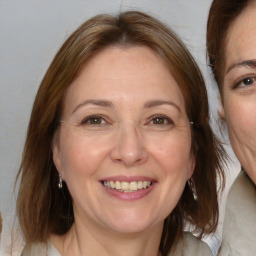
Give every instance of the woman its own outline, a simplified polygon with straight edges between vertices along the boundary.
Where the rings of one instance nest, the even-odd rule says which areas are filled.
[[[220,91],[220,99],[219,116],[226,122],[231,144],[236,155],[242,166],[242,171],[232,186],[228,196],[223,231],[223,243],[220,251],[220,255],[256,255],[256,161],[256,66],[255,33],[256,1],[248,1],[214,0],[209,13],[207,35],[207,48],[212,69]]]
[[[223,178],[222,161],[224,150],[214,136],[209,125],[207,94],[202,76],[192,57],[181,42],[170,29],[150,16],[137,12],[125,12],[116,18],[108,15],[99,15],[82,24],[67,40],[56,55],[39,88],[32,111],[22,162],[19,173],[21,180],[17,203],[17,213],[26,244],[22,255],[153,255],[211,255],[209,248],[198,239],[183,231],[188,225],[201,236],[215,231],[218,219],[217,178]]]

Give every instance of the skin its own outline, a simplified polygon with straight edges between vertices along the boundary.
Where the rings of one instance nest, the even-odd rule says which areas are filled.
[[[256,24],[256,2],[252,0],[250,4],[234,22],[229,29],[226,42],[225,62],[225,70],[223,82],[222,103],[219,110],[219,114],[221,118],[225,119],[227,126],[230,139],[235,154],[253,182],[256,184],[256,46],[255,48],[256,36],[255,30]]]
[[[178,85],[161,59],[150,49],[144,46],[126,48],[110,47],[99,53],[90,60],[83,69],[77,79],[70,85],[65,99],[62,117],[63,121],[53,143],[53,156],[56,167],[66,183],[72,196],[75,219],[75,223],[68,234],[63,237],[52,237],[53,242],[62,255],[115,255],[158,255],[160,241],[164,220],[172,211],[180,198],[186,183],[193,173],[195,163],[194,158],[191,154],[191,135],[190,124],[186,113],[184,99]],[[128,198],[132,193],[121,193],[117,196],[102,184],[102,180],[108,179],[149,180],[153,181],[153,185],[139,198]],[[89,115],[97,115],[95,121],[95,117],[88,120]],[[81,124],[86,117],[86,122]]]

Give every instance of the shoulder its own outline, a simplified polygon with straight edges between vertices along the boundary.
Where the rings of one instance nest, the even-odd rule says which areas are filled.
[[[169,255],[171,256],[211,256],[213,255],[210,249],[207,244],[191,234],[192,233],[184,232],[184,235],[182,241],[181,239],[177,245],[177,246],[172,254]]]
[[[233,184],[229,192],[227,200],[224,220],[222,244],[220,250],[219,255],[256,255],[256,190],[255,186],[250,180],[244,172],[240,172],[240,173]]]
[[[7,215],[9,216],[3,216],[2,225],[2,229],[0,241],[0,255],[3,256],[20,256],[25,244],[21,231],[20,227],[19,227],[17,219],[13,216]]]
[[[38,243],[30,245],[26,245],[23,251],[22,252],[21,256],[35,256],[33,255],[42,256],[61,256],[60,254],[50,241],[49,242],[45,244],[46,243]]]
[[[248,177],[242,170],[237,177],[230,190],[227,198],[225,215],[224,224],[233,221],[238,225],[238,224],[242,226],[246,224],[249,220],[254,221],[256,218],[256,187]]]
[[[253,201],[251,200],[256,199],[256,191],[255,186],[243,170],[238,175],[231,187],[228,195],[227,204],[232,204],[234,201],[235,200],[243,201],[244,200],[248,202]],[[254,204],[255,204],[255,200],[254,202],[250,202]]]

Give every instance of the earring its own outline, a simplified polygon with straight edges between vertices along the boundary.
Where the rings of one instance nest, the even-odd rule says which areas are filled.
[[[192,192],[194,200],[197,201],[198,199],[198,198],[195,185],[193,178],[191,178],[188,180],[188,184]]]
[[[63,184],[62,177],[59,173],[58,184],[58,188],[61,189],[62,189]]]

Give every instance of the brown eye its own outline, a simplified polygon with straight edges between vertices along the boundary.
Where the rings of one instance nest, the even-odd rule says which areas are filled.
[[[83,125],[102,125],[106,123],[106,122],[102,117],[98,116],[89,116],[85,118],[81,123]]]
[[[102,123],[102,119],[100,118],[91,118],[90,120],[89,118],[89,123],[92,124],[101,124]]]
[[[153,124],[157,124],[157,125],[161,124],[165,124],[166,122],[165,118],[161,117],[156,117],[158,118],[155,118],[152,120]]]
[[[169,125],[174,124],[172,120],[168,117],[164,116],[153,116],[151,119],[150,123],[154,125]]]

